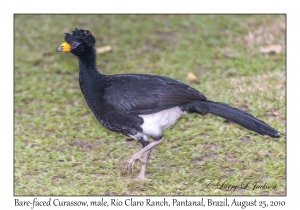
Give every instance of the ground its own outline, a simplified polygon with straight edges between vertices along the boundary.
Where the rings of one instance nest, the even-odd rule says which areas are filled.
[[[15,15],[14,76],[14,115],[15,119],[14,136],[14,195],[286,195],[286,122],[285,15],[279,15],[36,15]],[[126,136],[108,131],[97,122],[86,105],[78,84],[78,61],[73,55],[66,53],[56,53],[57,46],[63,42],[64,32],[69,32],[76,27],[90,30],[96,38],[96,47],[110,46],[111,50],[99,54],[97,58],[97,69],[105,74],[130,73],[143,73],[164,75],[187,83],[186,76],[190,71],[199,78],[199,83],[188,83],[203,93],[208,99],[227,103],[244,110],[261,119],[280,131],[282,137],[278,139],[264,137],[215,116],[186,115],[164,133],[164,141],[152,151],[146,175],[152,181],[142,182],[133,181],[132,176],[125,171],[126,161],[141,148],[140,144]],[[277,52],[267,52],[262,49],[270,49],[275,46],[280,47]],[[239,187],[234,190],[228,186],[240,186],[249,182],[248,188]],[[252,189],[257,181],[266,187]],[[135,176],[141,167],[138,163],[135,168]]]

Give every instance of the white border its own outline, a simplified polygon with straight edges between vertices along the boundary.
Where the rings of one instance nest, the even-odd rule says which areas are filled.
[[[298,9],[298,4],[285,1],[259,1],[255,0],[249,1],[239,1],[241,0],[229,1],[216,0],[210,1],[190,0],[180,1],[171,0],[159,1],[155,0],[149,1],[86,1],[59,1],[55,0],[48,2],[39,2],[30,0],[24,1],[18,1],[3,3],[0,9],[1,13],[0,24],[1,22],[1,68],[0,85],[1,107],[0,111],[1,121],[1,150],[0,154],[1,168],[1,204],[1,208],[5,209],[18,208],[14,207],[13,186],[13,78],[13,14],[16,13],[152,13],[254,13],[287,13],[287,102],[287,116],[288,122],[287,135],[288,163],[287,180],[288,184],[287,189],[287,197],[257,197],[257,199],[268,200],[276,199],[286,201],[286,207],[299,207],[297,195],[300,189],[298,177],[299,177],[299,167],[297,163],[299,159],[299,139],[297,134],[297,130],[300,116],[298,116],[300,105],[299,94],[296,94],[300,91],[299,78],[299,57],[300,51],[299,38],[300,40],[299,27],[300,16]],[[62,197],[63,200],[92,200],[99,199],[99,197]],[[250,200],[255,197],[234,197],[243,200]],[[32,197],[15,197],[20,199],[24,198],[30,200]],[[223,197],[214,197],[220,201]],[[127,199],[123,197],[116,197],[119,199]]]

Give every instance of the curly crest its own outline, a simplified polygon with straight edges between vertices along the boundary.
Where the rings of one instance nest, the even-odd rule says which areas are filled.
[[[81,29],[74,28],[76,29],[70,34],[69,33],[65,33],[65,41],[68,42],[72,41],[73,40],[80,40],[80,41],[85,43],[89,45],[95,45],[95,39],[91,33],[87,30]]]

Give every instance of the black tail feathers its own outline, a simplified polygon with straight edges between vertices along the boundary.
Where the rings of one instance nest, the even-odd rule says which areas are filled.
[[[236,108],[229,106],[228,104],[206,100],[207,101],[198,101],[197,103],[193,103],[186,107],[188,111],[197,113],[203,115],[210,113],[218,116],[233,122],[248,129],[256,132],[262,135],[266,135],[274,138],[278,138],[280,137],[280,133],[276,130],[264,122],[256,118],[250,114]]]

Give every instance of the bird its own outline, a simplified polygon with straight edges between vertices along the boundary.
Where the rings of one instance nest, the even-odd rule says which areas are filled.
[[[64,42],[58,46],[57,52],[70,52],[78,58],[79,68],[79,85],[88,106],[99,123],[109,130],[133,138],[141,144],[142,148],[129,159],[126,166],[128,173],[133,173],[133,168],[136,161],[141,161],[141,169],[136,179],[141,180],[145,180],[146,169],[150,153],[152,149],[163,141],[163,131],[177,122],[181,115],[186,114],[195,113],[201,115],[212,114],[218,116],[264,136],[268,136],[274,138],[280,138],[280,133],[263,121],[244,111],[240,110],[222,102],[215,102],[206,98],[201,92],[182,82],[164,76],[147,74],[126,74],[106,75],[99,72],[96,66],[96,51],[95,46],[96,40],[89,30],[75,28],[71,33],[64,33]],[[154,140],[149,142],[148,138],[152,138]]]

